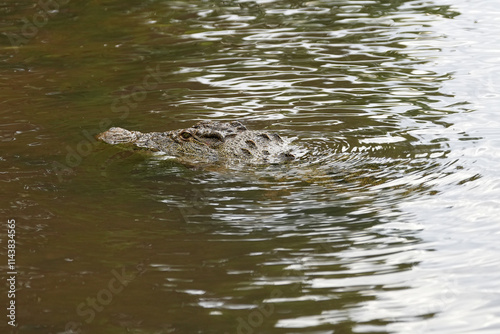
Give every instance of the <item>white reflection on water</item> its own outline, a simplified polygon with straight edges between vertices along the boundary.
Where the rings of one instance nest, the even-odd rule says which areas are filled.
[[[22,197],[11,201],[11,208],[25,213],[25,221],[45,220],[33,233],[33,263],[26,292],[31,295],[24,308],[48,322],[60,321],[63,302],[31,305],[31,300],[49,300],[69,293],[59,290],[53,296],[46,281],[69,278],[71,270],[83,272],[129,260],[136,255],[153,259],[137,287],[120,296],[131,309],[110,304],[101,323],[116,323],[120,330],[161,331],[169,321],[177,332],[242,332],[344,332],[449,333],[481,331],[496,333],[500,324],[500,271],[498,226],[500,211],[498,92],[500,88],[498,9],[493,1],[440,3],[428,1],[321,1],[290,3],[286,1],[230,2],[142,2],[153,9],[133,8],[147,27],[139,39],[121,38],[122,59],[160,61],[173,71],[161,91],[166,104],[149,108],[146,99],[125,121],[160,131],[167,130],[158,120],[210,118],[217,119],[242,119],[250,128],[271,130],[296,139],[302,150],[294,163],[276,166],[248,166],[224,170],[187,168],[158,157],[113,161],[108,172],[98,176],[87,166],[79,167],[73,183],[51,187],[30,178],[43,166],[45,156],[64,151],[63,138],[55,136],[52,145],[44,145],[43,128],[60,122],[36,118],[43,126],[23,121],[7,123],[5,141],[20,142],[16,156],[4,158],[9,194],[21,193]],[[26,52],[26,64],[14,57],[15,67],[31,68],[22,77],[36,76],[40,81],[16,83],[19,102],[48,85],[46,97],[53,98],[54,85],[81,87],[81,82],[68,82],[70,75],[53,64],[80,53],[71,48],[64,57],[41,57],[36,38]],[[90,279],[81,275],[66,285],[80,294],[95,293]],[[52,191],[56,202],[64,203],[64,210],[36,211]],[[86,94],[57,93],[65,108]],[[121,68],[105,68],[102,85]],[[39,114],[53,112],[52,102],[43,101]],[[144,63],[128,65],[143,78]],[[74,127],[56,132],[74,139]],[[46,150],[32,156],[31,146]],[[31,104],[22,113],[35,115]],[[55,38],[50,29],[39,36]],[[165,15],[151,15],[166,6]],[[26,190],[40,189],[39,198]],[[66,68],[79,68],[75,59]],[[72,76],[79,80],[86,68]],[[40,71],[54,65],[58,71]],[[122,319],[136,319],[135,325]],[[165,45],[165,35],[173,39]]]
[[[294,315],[276,320],[276,328],[307,328],[338,323],[347,318],[357,322],[356,330],[363,332],[386,330],[402,333],[435,331],[450,333],[498,326],[500,320],[492,316],[500,304],[494,293],[498,288],[500,263],[498,259],[499,236],[495,227],[500,215],[500,184],[496,175],[500,156],[495,148],[500,147],[497,107],[499,67],[492,65],[499,59],[494,56],[500,45],[495,9],[467,3],[456,4],[461,15],[448,20],[436,15],[430,19],[413,11],[425,4],[410,1],[397,12],[382,18],[366,17],[359,6],[344,6],[344,18],[336,23],[366,25],[328,32],[322,30],[299,32],[289,28],[261,31],[251,28],[190,35],[189,38],[209,39],[220,38],[228,32],[245,48],[265,50],[267,57],[236,57],[222,64],[205,66],[192,80],[221,91],[240,91],[238,110],[241,116],[250,118],[257,112],[262,119],[279,119],[270,115],[292,118],[304,145],[309,148],[309,160],[326,172],[310,178],[311,186],[300,188],[295,182],[305,176],[282,173],[290,185],[288,194],[277,188],[274,200],[247,202],[241,206],[219,207],[212,216],[214,220],[226,222],[230,228],[223,235],[249,235],[259,230],[279,232],[282,239],[304,236],[323,238],[324,243],[351,240],[351,247],[342,251],[319,253],[305,247],[294,255],[284,253],[278,262],[266,261],[265,266],[288,264],[284,269],[302,285],[302,296],[287,292],[285,277],[274,276],[251,283],[260,286],[284,280],[283,296],[265,299],[265,303],[280,304],[332,300],[342,293],[352,291],[369,298],[342,309],[325,309],[312,315]],[[346,230],[346,217],[334,216],[332,206],[341,207],[356,202],[365,204],[349,212],[350,216],[375,215],[380,222],[357,234]],[[286,66],[280,57],[288,52],[303,53],[314,61]],[[324,16],[324,8],[310,8],[269,10],[267,14],[298,15],[306,10]],[[364,173],[384,182],[377,184],[356,183],[358,178],[345,172],[362,168]],[[355,121],[357,114],[371,113],[375,123],[362,131]],[[350,195],[343,196],[340,185],[324,177],[344,173],[349,181],[344,186]],[[221,100],[202,99],[214,116],[228,117],[227,113],[219,113]],[[398,188],[431,189],[416,196],[402,195]],[[360,35],[363,43],[342,43],[339,38]],[[198,105],[201,97],[195,94],[181,103]],[[392,149],[399,151],[392,159],[383,155]],[[478,21],[490,23],[475,28],[473,17]],[[302,121],[308,115],[316,115],[312,123]],[[388,238],[371,242],[374,234]],[[406,270],[398,270],[398,266],[412,263]],[[418,236],[418,240],[404,239],[405,235]],[[388,46],[390,41],[399,45],[392,50]],[[405,56],[394,59],[391,51]],[[376,131],[385,127],[388,131],[382,134]],[[292,108],[294,102],[308,101]],[[333,133],[326,135],[324,130],[331,128]],[[288,199],[280,202],[280,193]],[[307,170],[307,163],[298,168]]]

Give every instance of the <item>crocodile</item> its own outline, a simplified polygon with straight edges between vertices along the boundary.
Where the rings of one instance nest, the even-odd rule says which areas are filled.
[[[236,164],[240,163],[257,164],[268,164],[279,163],[294,160],[295,156],[292,152],[293,148],[290,144],[290,140],[272,132],[256,130],[249,130],[239,121],[226,122],[210,121],[201,121],[191,127],[163,132],[142,133],[138,131],[131,131],[117,127],[113,127],[97,136],[98,139],[109,144],[132,145],[136,147],[158,152],[177,158],[180,162],[189,164],[206,163],[217,163]]]

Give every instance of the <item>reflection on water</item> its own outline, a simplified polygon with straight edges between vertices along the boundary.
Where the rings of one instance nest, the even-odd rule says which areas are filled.
[[[493,0],[477,4],[436,1],[119,1],[49,2],[49,9],[27,1],[4,4],[0,17],[3,35],[0,77],[3,81],[1,139],[2,216],[17,218],[17,333],[103,333],[128,331],[138,333],[416,333],[496,332],[500,325],[498,291],[498,179],[495,174],[498,163],[496,52],[500,44]],[[240,120],[253,129],[270,129],[292,139],[303,150],[299,160],[283,165],[218,168],[190,168],[160,156],[122,150],[97,142],[93,135],[113,125],[141,131],[160,131],[189,126],[199,119]]]

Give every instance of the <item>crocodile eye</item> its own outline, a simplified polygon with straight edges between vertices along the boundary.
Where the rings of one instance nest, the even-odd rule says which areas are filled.
[[[192,137],[192,134],[186,131],[185,131],[181,133],[180,134],[181,138],[184,139],[188,139]]]

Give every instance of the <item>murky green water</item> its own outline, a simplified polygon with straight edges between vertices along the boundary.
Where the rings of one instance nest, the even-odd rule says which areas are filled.
[[[21,333],[497,333],[500,329],[500,199],[499,163],[500,11],[495,1],[270,1],[87,1],[49,0],[0,2],[1,162],[1,245],[3,332]],[[145,132],[175,129],[204,120],[240,120],[252,129],[269,129],[294,140],[307,151],[296,163],[224,170],[190,168],[161,157],[125,151],[95,141],[93,135],[114,125]],[[8,219],[15,219],[15,267],[8,268]],[[8,305],[15,300],[15,330],[10,324]],[[15,273],[15,296],[8,297],[12,269]]]

